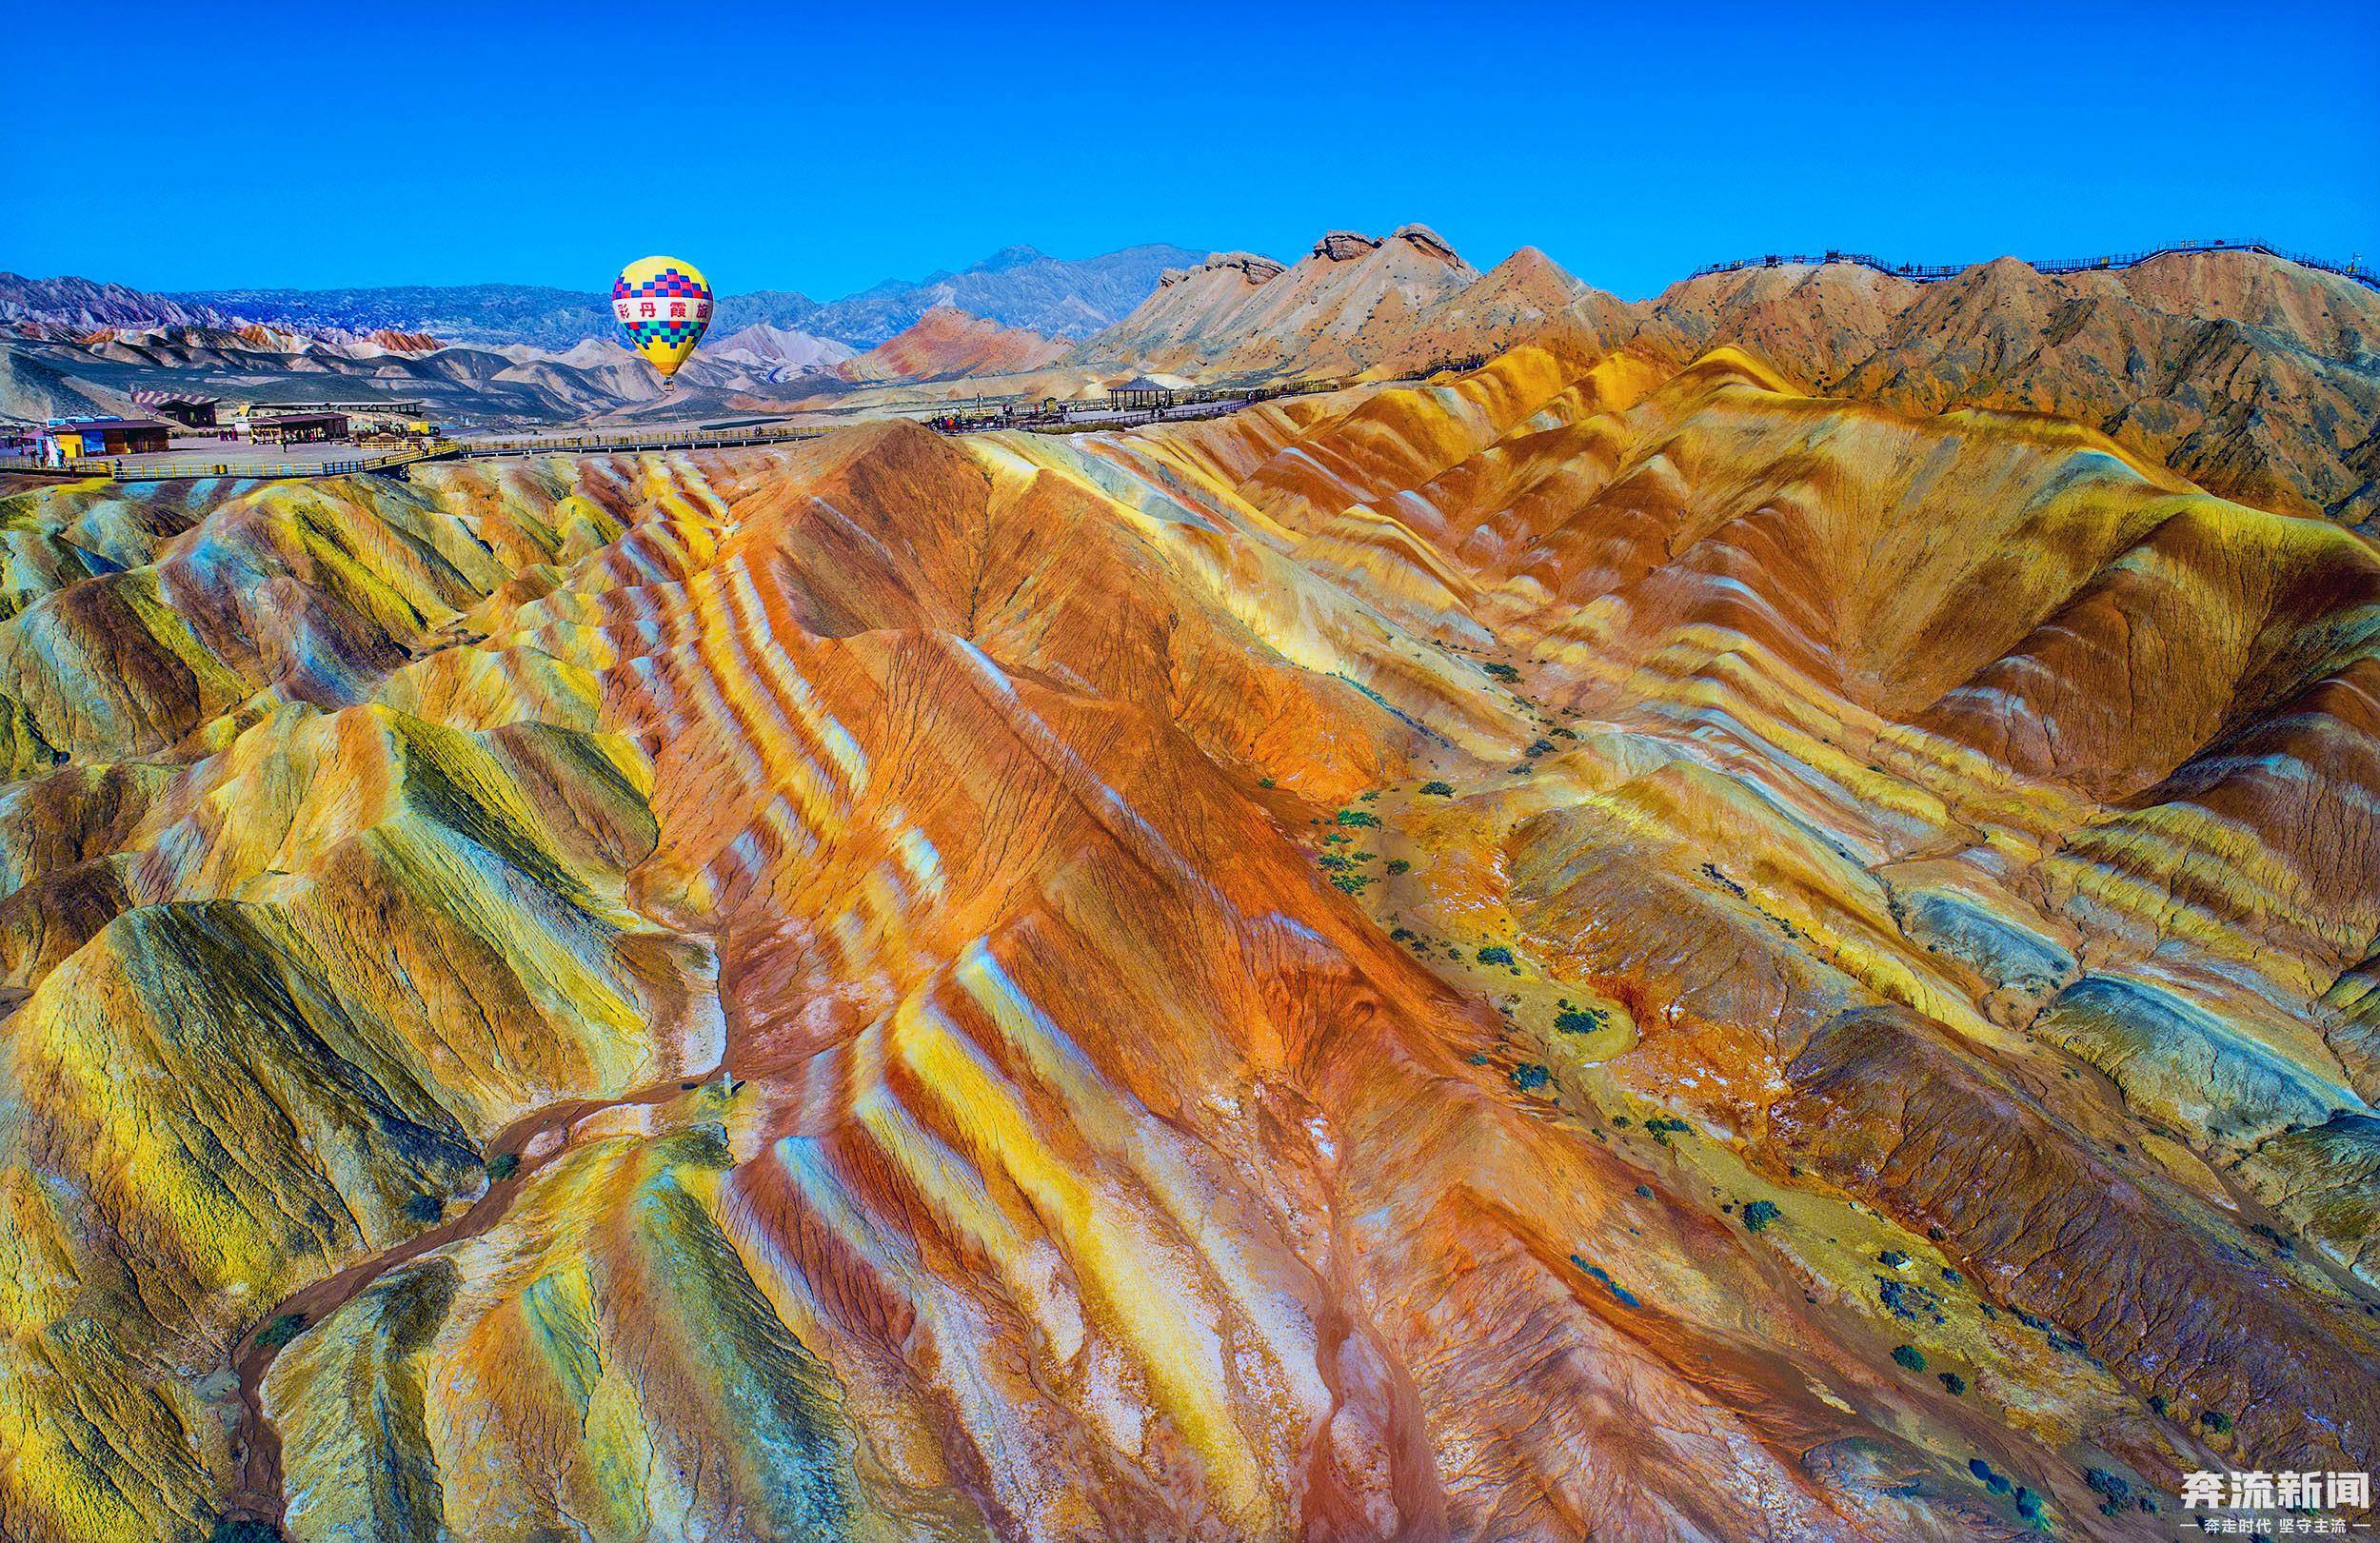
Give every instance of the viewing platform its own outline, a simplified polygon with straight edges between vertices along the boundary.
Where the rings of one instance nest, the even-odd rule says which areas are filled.
[[[2082,258],[2041,261],[2020,259],[2042,275],[2056,275],[2123,269],[2164,255],[2218,252],[2257,253],[2344,277],[2380,290],[2380,269],[2353,261],[2343,264],[2254,242],[2232,242],[2218,240],[2175,242],[2152,248]],[[1774,254],[1710,265],[1694,270],[1690,278],[1757,268],[1838,263],[1854,265],[1915,282],[1932,283],[1954,278],[1976,265],[1948,266],[1895,263],[1866,253],[1830,249],[1820,254]]]

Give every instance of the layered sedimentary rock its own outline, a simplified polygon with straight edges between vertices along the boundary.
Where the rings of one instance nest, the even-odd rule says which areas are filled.
[[[1053,363],[1066,354],[1065,346],[1024,329],[1008,327],[946,306],[928,310],[916,324],[880,345],[837,366],[836,373],[849,381],[863,383],[937,379],[963,375],[998,375],[1034,370]]]
[[[2380,505],[2380,293],[2346,278],[2251,252],[2198,252],[2164,255],[2126,269],[2048,276],[2012,258],[1980,265],[1942,283],[1919,286],[1844,264],[1751,270],[1687,281],[1654,301],[1640,340],[1685,359],[1718,341],[1744,345],[1805,386],[1923,411],[1971,406],[2049,412],[2087,423],[2210,487],[2256,505],[2367,522]]]
[[[1223,254],[1164,284],[1127,317],[1085,341],[1074,353],[1081,363],[1131,362],[1137,368],[1222,376],[1355,374],[1376,361],[1387,337],[1403,334],[1417,315],[1470,286],[1478,276],[1440,237],[1424,226],[1407,225],[1384,240],[1350,231],[1331,231],[1301,260],[1288,267],[1242,253]]]
[[[0,1533],[31,1538],[206,1537],[220,1516],[276,1519],[292,1537],[2160,1537],[2188,1469],[2370,1469],[2380,1446],[2380,1282],[2370,1248],[2379,892],[2373,639],[2380,556],[2339,525],[2220,502],[2087,426],[1969,408],[1920,419],[1798,393],[1750,355],[1519,350],[1460,379],[1299,399],[1134,434],[947,439],[891,423],[778,451],[416,467],[411,481],[49,487],[10,494],[0,663],[13,779],[0,798],[8,1094],[0,1117]]]
[[[1078,356],[1200,374],[1311,377],[1423,375],[1452,361],[1531,343],[1584,363],[1624,346],[1682,367],[1716,346],[1740,347],[1796,387],[1930,413],[1964,406],[2045,412],[2085,423],[2203,486],[2253,505],[2365,524],[2380,504],[2380,292],[2348,278],[2248,251],[2170,253],[2130,267],[2049,276],[2007,257],[1926,285],[1852,263],[1784,264],[1696,276],[1635,305],[1581,284],[1531,247],[1478,276],[1426,230],[1417,242],[1334,233],[1286,275],[1215,264],[1164,285],[1135,312],[1084,344]],[[1382,287],[1373,274],[1394,258],[1403,265],[1398,287]]]

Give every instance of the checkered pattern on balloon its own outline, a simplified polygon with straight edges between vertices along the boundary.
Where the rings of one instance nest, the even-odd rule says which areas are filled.
[[[612,293],[615,314],[634,348],[641,350],[654,345],[668,347],[694,342],[708,325],[713,294],[704,280],[669,266],[632,284],[625,275],[615,281]]]

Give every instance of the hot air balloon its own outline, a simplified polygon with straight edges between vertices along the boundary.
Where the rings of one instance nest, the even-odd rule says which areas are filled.
[[[612,292],[614,314],[630,346],[655,367],[667,389],[672,376],[691,354],[709,324],[713,303],[712,291],[702,272],[684,259],[653,255],[628,264],[616,278]]]

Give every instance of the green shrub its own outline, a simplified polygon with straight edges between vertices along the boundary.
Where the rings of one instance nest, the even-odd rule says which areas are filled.
[[[421,1225],[435,1224],[443,1215],[443,1204],[437,1197],[426,1194],[415,1194],[407,1198],[404,1208],[407,1218]]]
[[[1566,1008],[1557,1014],[1553,1026],[1559,1032],[1576,1034],[1591,1032],[1604,1026],[1609,1016],[1600,1009],[1576,1009]]]
[[[1443,797],[1452,797],[1454,790],[1450,784],[1441,781],[1433,781],[1423,783],[1419,791],[1425,795]]]
[[[2112,1516],[2129,1510],[2131,1505],[2131,1484],[2121,1475],[2104,1468],[2091,1467],[2084,1470],[2087,1486],[2103,1499],[2098,1508],[2100,1513]]]
[[[248,1519],[226,1519],[217,1520],[208,1535],[208,1543],[283,1543],[283,1534],[267,1523]]]
[[[307,1327],[307,1320],[303,1313],[290,1312],[279,1315],[268,1323],[256,1335],[256,1342],[267,1349],[277,1350],[288,1345]]]
[[[1540,739],[1532,742],[1523,753],[1530,757],[1538,757],[1552,752],[1556,747],[1550,740]]]
[[[1519,671],[1514,666],[1498,663],[1488,663],[1481,666],[1484,672],[1496,680],[1508,683],[1517,682],[1520,678]]]
[[[1365,810],[1351,808],[1345,808],[1338,811],[1335,817],[1337,823],[1343,827],[1378,827],[1380,822],[1378,817]]]
[[[1888,1250],[1882,1252],[1879,1256],[1880,1262],[1889,1268],[1897,1269],[1903,1268],[1908,1263],[1906,1255],[1896,1250]]]
[[[1386,871],[1392,875],[1400,875],[1409,871],[1411,867],[1410,861],[1402,859],[1390,859],[1386,864]]]
[[[1891,1357],[1902,1367],[1913,1373],[1924,1373],[1927,1363],[1923,1354],[1911,1345],[1904,1344],[1894,1348]]]
[[[1956,1372],[1944,1372],[1938,1375],[1939,1379],[1948,1392],[1955,1396],[1964,1395],[1968,1389],[1968,1382]]]
[[[1743,1212],[1743,1219],[1749,1231],[1755,1233],[1761,1232],[1777,1219],[1781,1214],[1777,1206],[1768,1200],[1756,1200],[1746,1205]]]
[[[1478,961],[1483,964],[1511,965],[1516,961],[1510,948],[1503,945],[1492,945],[1478,949],[1477,955]]]
[[[1523,1092],[1532,1092],[1544,1088],[1551,1080],[1549,1069],[1542,1064],[1523,1062],[1515,1066],[1510,1075],[1515,1087]]]
[[[1258,785],[1261,788],[1271,789],[1276,786],[1275,779],[1269,777],[1259,778]]]
[[[506,1152],[489,1158],[486,1164],[486,1171],[490,1183],[500,1183],[512,1176],[519,1169],[520,1157],[517,1153]]]
[[[2216,1410],[2207,1410],[2201,1415],[2201,1423],[2210,1431],[2218,1434],[2229,1433],[2232,1428],[2232,1420],[2227,1414]]]
[[[1569,1256],[1575,1266],[1605,1286],[1615,1299],[1622,1305],[1633,1309],[1640,1305],[1638,1297],[1617,1284],[1604,1269],[1586,1260],[1576,1253]]]

